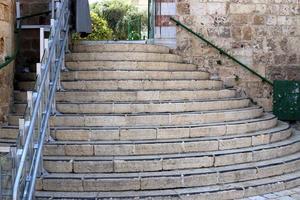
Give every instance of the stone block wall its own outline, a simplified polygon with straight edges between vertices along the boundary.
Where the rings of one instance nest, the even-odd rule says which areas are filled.
[[[195,31],[201,33],[208,39],[229,52],[235,56],[244,63],[250,66],[257,72],[271,80],[279,79],[300,80],[300,0],[192,0],[177,0],[177,18],[182,22]],[[183,55],[188,62],[193,62],[199,65],[200,68],[204,68],[224,80],[226,85],[238,88],[241,92],[245,93],[267,110],[272,110],[272,88],[267,84],[262,83],[261,80],[231,61],[227,59],[218,52],[180,28],[177,28],[177,53]]]
[[[9,0],[0,0],[0,63],[3,63],[6,56],[12,56],[14,52],[14,27],[15,11],[14,13],[15,7],[13,1]],[[13,93],[13,84],[14,66],[13,62],[4,68],[0,69],[0,123],[1,123],[6,121],[6,117],[9,112],[10,108],[13,98],[12,99]]]

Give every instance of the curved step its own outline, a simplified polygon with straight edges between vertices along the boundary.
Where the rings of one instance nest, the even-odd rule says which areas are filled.
[[[285,174],[256,180],[241,181],[237,183],[226,183],[221,185],[217,185],[200,187],[183,188],[179,189],[165,190],[137,191],[111,192],[61,192],[37,191],[36,194],[38,200],[58,199],[108,199],[114,200],[121,199],[132,199],[139,198],[137,199],[166,200],[189,200],[193,199],[202,200],[221,200],[238,199],[270,193],[292,188],[300,185],[300,171],[296,171]],[[37,189],[42,190],[42,186],[40,184]]]
[[[127,79],[134,80],[177,80],[175,79],[183,80],[181,79],[202,80],[209,79],[209,72],[193,71],[127,71],[115,70],[113,71],[70,71],[61,73],[61,80],[65,81],[86,80],[129,80]],[[16,73],[16,79],[20,81],[32,81],[36,80],[36,73]]]
[[[161,101],[192,100],[211,100],[219,98],[232,98],[236,96],[236,90],[222,89],[224,90],[153,90],[147,91],[143,90],[127,91],[76,91],[56,92],[56,102],[73,102],[71,103],[79,102],[88,102],[86,103],[94,102],[98,102],[107,101],[111,102],[126,101],[133,101],[131,102],[140,101]],[[16,102],[26,102],[26,92],[15,91],[14,96]]]
[[[66,57],[66,61],[97,61],[101,60],[110,61],[147,61],[162,62],[160,61],[169,62],[183,62],[183,58],[181,56],[167,53],[168,54],[158,53],[153,53],[133,52],[108,52],[96,53],[92,52],[94,53],[75,53],[67,54]]]
[[[62,82],[63,88],[67,90],[131,90],[129,89],[136,90],[153,90],[158,89],[162,90],[175,89],[222,89],[223,85],[222,81],[214,80],[149,80],[107,80],[103,81],[75,81],[77,82],[70,81],[66,81]]]
[[[256,118],[261,116],[263,112],[262,108],[255,106],[246,108],[226,110],[195,112],[171,113],[154,113],[132,114],[117,114],[87,115],[66,115],[68,114],[52,116],[50,120],[50,126],[56,127],[67,126],[117,126],[119,127],[124,126],[161,125],[191,125],[193,124],[232,121],[239,120]],[[18,125],[18,119],[23,117],[18,115],[8,115],[8,121],[9,125]]]
[[[220,122],[248,119],[256,118],[261,116],[263,112],[262,108],[255,106],[247,108],[240,109],[222,110],[215,111],[195,112],[171,113],[153,113],[149,114],[145,113],[141,114],[131,114],[119,115],[115,114],[91,115],[62,115],[52,116],[50,120],[50,125],[54,127],[71,126],[127,126],[136,126],[155,125],[159,126],[164,125],[192,125],[192,124]],[[18,119],[22,117],[17,115],[9,115],[8,118],[8,123],[11,125],[18,125]]]
[[[234,139],[231,140],[231,143],[225,140],[211,140],[203,141],[195,139],[185,140],[188,142],[182,142],[177,140],[163,141],[158,141],[130,142],[126,141],[112,142],[104,142],[96,141],[92,142],[58,141],[52,142],[45,145],[45,155],[78,156],[118,156],[125,155],[123,156],[144,155],[157,155],[181,153],[184,157],[183,153],[200,153],[198,155],[214,157],[218,153],[224,155],[223,159],[232,156],[238,160],[243,159],[252,159],[252,152],[256,149],[264,150],[275,146],[274,153],[279,147],[296,142],[298,143],[299,137],[294,136],[288,140],[267,145],[260,145],[261,139],[260,137],[256,138],[258,141],[245,137],[240,142]],[[285,130],[282,135],[280,134],[275,137],[278,141],[290,135],[290,130]],[[238,156],[244,153],[246,157],[238,159]],[[252,146],[253,142],[258,142],[257,146]],[[240,148],[242,149],[236,149],[230,150],[230,147],[235,148]],[[224,165],[231,161],[224,161]],[[242,148],[244,146],[251,146],[248,148]],[[277,154],[272,155],[266,155],[269,156],[277,156]],[[231,154],[229,155],[224,156],[225,154]],[[217,164],[221,165],[222,163]]]
[[[182,63],[172,62],[174,61],[166,62],[157,62],[143,61],[145,62],[139,61],[70,61],[66,62],[66,67],[71,70],[169,70],[173,71],[180,70],[180,71],[185,70],[197,70],[197,66],[193,64]]]
[[[165,46],[158,45],[144,44],[102,44],[92,41],[85,41],[85,43],[74,44],[72,47],[72,52],[135,52],[156,53],[169,53],[169,48]]]
[[[248,120],[243,120],[231,122],[221,123],[199,124],[183,126],[161,126],[129,127],[102,127],[59,127],[52,130],[52,137],[57,140],[68,141],[79,141],[124,140],[142,140],[165,139],[188,138],[218,136],[242,134],[268,129],[276,126],[277,120],[275,116],[267,114],[259,118]]]
[[[235,136],[192,140],[170,141],[157,141],[150,144],[143,141],[139,141],[134,145],[134,149],[138,151],[147,151],[147,153],[158,154],[149,156],[117,156],[123,149],[127,150],[132,143],[116,143],[111,145],[98,143],[88,143],[94,145],[95,153],[102,153],[106,157],[96,156],[73,157],[77,155],[74,151],[81,150],[78,144],[69,142],[65,143],[57,142],[48,145],[45,149],[45,155],[49,154],[53,155],[44,157],[44,166],[47,171],[51,173],[92,173],[113,172],[117,173],[122,172],[159,171],[166,170],[199,168],[217,166],[222,164],[218,162],[219,156],[228,154],[233,155],[235,151],[222,151],[220,150],[238,149],[235,153],[241,155],[243,154],[239,148],[247,148],[242,151],[249,152],[249,148],[261,145],[266,145],[287,139],[291,134],[291,130],[287,124],[269,130],[257,132],[245,135],[241,135]],[[51,154],[53,148],[62,149],[61,145],[65,145],[64,152],[70,153],[72,147],[74,156],[56,155]],[[105,147],[111,151],[114,157],[108,157],[107,150],[100,151]],[[237,164],[233,158],[230,162],[226,162],[226,165],[233,164]],[[158,151],[163,154],[171,151],[175,154],[159,155]],[[157,147],[159,149],[149,151],[149,144],[153,148]],[[198,153],[185,153],[190,150],[198,151]],[[208,153],[199,153],[202,151],[216,151]],[[114,147],[118,145],[118,150]],[[179,147],[183,150],[178,151]],[[254,149],[256,152],[260,149]],[[83,145],[88,144],[83,142]],[[174,148],[174,151],[169,148]],[[214,147],[207,147],[211,145]],[[65,146],[70,145],[70,147]]]
[[[103,80],[129,80],[127,79],[134,80],[143,80],[141,79],[150,80],[174,80],[178,79],[180,80],[185,79],[200,80],[209,79],[209,73],[200,71],[164,71],[160,70],[160,71],[156,70],[148,71],[142,70],[138,71],[122,70],[106,70],[104,71],[74,71],[62,72],[61,76],[61,80],[98,80],[96,79]],[[15,75],[17,80],[22,81],[36,81],[36,73],[27,72],[29,73],[18,73]]]
[[[158,90],[181,89],[222,89],[223,85],[222,81],[216,80],[104,80],[100,81],[65,81],[61,82],[62,86],[65,90],[83,90],[87,91],[87,90],[91,91],[100,90],[154,90],[158,89]],[[31,82],[18,82],[17,87],[20,90],[32,90],[35,85],[35,82]]]
[[[234,109],[248,107],[250,102],[249,99],[233,99],[229,100],[211,101],[202,102],[204,101],[199,101],[171,103],[172,102],[158,103],[153,102],[151,103],[136,103],[138,104],[130,103],[117,103],[109,104],[111,103],[102,104],[98,103],[96,104],[90,103],[92,104],[58,104],[57,107],[58,111],[64,113],[148,113],[157,112],[155,113],[164,112],[181,112],[202,111],[217,110]]]
[[[260,117],[263,113],[263,109],[255,106],[253,107],[245,108],[241,109],[221,110],[216,111],[194,112],[172,113],[167,113],[135,114],[128,114],[123,115],[109,114],[99,116],[87,115],[84,116],[80,115],[60,115],[52,117],[50,121],[51,126],[113,126],[125,126],[156,125],[191,125],[194,123],[200,123],[219,122],[240,120]]]
[[[263,161],[258,161],[250,163],[237,164],[228,166],[213,167],[198,169],[193,169],[169,171],[150,172],[128,173],[99,173],[85,174],[63,173],[55,173],[43,176],[42,179],[43,190],[56,191],[110,191],[147,190],[170,189],[196,187],[232,183],[237,183],[241,181],[251,180],[277,176],[287,173],[296,172],[300,166],[300,153],[295,153],[287,156]]]
[[[123,113],[149,113],[180,112],[203,111],[217,110],[234,109],[248,107],[250,103],[250,99],[240,98],[233,99],[229,99],[206,101],[180,101],[172,102],[168,101],[164,102],[121,102],[111,103],[107,102],[87,103],[57,103],[56,108],[58,112],[68,114],[101,114],[116,113],[114,114]],[[14,104],[14,112],[17,113],[23,114],[26,108],[26,104]]]
[[[261,116],[263,117],[247,120],[242,120],[230,122],[188,125],[184,126],[161,126],[119,127],[51,127],[51,135],[55,140],[70,141],[79,141],[124,140],[142,140],[188,138],[202,137],[221,136],[243,134],[258,131],[269,129],[275,127],[277,123],[277,119],[274,115],[268,114]],[[15,138],[18,133],[18,127],[3,127],[0,131],[0,137],[7,138]]]
[[[142,79],[149,80],[169,80],[184,79],[188,80],[189,79],[200,80],[209,79],[209,72],[193,71],[138,71],[75,71],[73,72],[71,71],[69,72],[62,73],[62,80],[94,80],[98,79],[105,80],[110,80],[114,79],[121,80],[144,80]]]

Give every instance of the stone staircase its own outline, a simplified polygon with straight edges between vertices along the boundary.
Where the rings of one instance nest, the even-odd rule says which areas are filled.
[[[63,90],[56,94],[58,114],[51,117],[51,139],[45,144],[43,164],[46,172],[37,182],[37,199],[163,199],[170,200],[184,199],[188,200],[201,199],[206,200],[237,199],[287,189],[300,185],[300,134],[291,129],[289,124],[278,121],[274,115],[265,113],[261,107],[252,104],[248,98],[238,95],[234,89],[225,89],[221,80],[210,80],[209,73],[201,71],[195,65],[184,63],[182,57],[169,53],[169,49],[161,46],[134,44],[91,44],[87,45],[79,44],[73,47],[72,54],[68,54],[66,63],[68,71],[61,74]],[[25,109],[26,91],[34,86],[35,74],[29,73],[18,75],[18,89],[15,93],[15,110],[9,117],[9,124],[0,130],[0,134],[3,140],[12,139],[16,136],[18,121]]]

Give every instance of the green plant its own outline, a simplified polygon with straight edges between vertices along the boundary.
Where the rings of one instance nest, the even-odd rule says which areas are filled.
[[[113,31],[113,39],[118,40],[125,40],[129,39],[130,36],[131,38],[130,32],[134,32],[141,31],[141,30],[136,30],[128,31],[128,25],[130,21],[134,21],[134,19],[141,18],[141,23],[140,21],[143,31],[147,25],[147,13],[145,12],[139,11],[137,7],[133,5],[127,0],[104,0],[102,1],[91,5],[91,11],[95,13],[103,18],[107,21],[108,25]]]
[[[113,37],[113,31],[108,26],[108,24],[106,20],[94,12],[91,12],[92,28],[92,33],[86,37],[82,38],[78,35],[80,34],[74,34],[73,37],[74,40],[80,40],[84,39],[89,40],[111,40]]]

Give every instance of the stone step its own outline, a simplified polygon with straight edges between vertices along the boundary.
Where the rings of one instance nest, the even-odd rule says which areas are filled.
[[[215,157],[219,150],[221,155],[218,165],[226,165],[229,160],[225,161],[226,157],[239,160],[245,160],[252,159],[252,153],[255,149],[264,150],[275,146],[275,149],[273,148],[273,152],[280,150],[279,147],[295,142],[298,144],[299,137],[295,136],[287,140],[276,143],[267,143],[267,145],[259,145],[264,142],[261,136],[253,139],[249,137],[238,138],[241,140],[234,139],[206,140],[202,140],[197,138],[189,139],[183,139],[147,141],[103,141],[105,142],[97,141],[57,141],[51,142],[45,145],[44,155],[63,156],[121,156],[156,155],[161,156],[164,154],[183,154],[180,156],[185,156],[184,153],[196,153],[198,157],[199,155],[206,156]],[[290,130],[288,129],[275,135],[271,140],[275,140],[280,141],[286,138],[290,135]],[[255,147],[254,143],[258,143],[259,146]],[[244,153],[244,157],[240,157],[242,153]],[[269,155],[270,156],[275,156],[279,154]],[[238,150],[230,150],[233,149],[238,148]],[[220,162],[224,160],[224,164]],[[267,151],[268,154],[272,151]]]
[[[127,79],[134,80],[175,80],[177,79],[182,80],[182,79],[189,80],[187,79],[196,80],[202,80],[209,79],[209,72],[193,71],[123,71],[117,70],[119,71],[74,71],[62,72],[61,76],[61,80],[65,81],[86,80],[129,80]],[[36,73],[16,73],[16,79],[20,81],[34,81],[36,78]]]
[[[183,63],[178,63],[173,61],[167,62],[163,62],[131,61],[127,61],[123,60],[125,61],[70,61],[66,62],[66,67],[71,70],[125,70],[166,70],[175,71],[180,70],[178,71],[189,70],[187,71],[193,70],[197,70],[197,66],[193,64]]]
[[[280,175],[254,180],[241,181],[237,183],[226,183],[219,185],[183,188],[145,191],[136,191],[94,192],[82,192],[78,191],[74,192],[65,192],[41,191],[43,187],[37,188],[41,190],[36,192],[36,196],[38,200],[63,199],[75,199],[73,200],[82,199],[101,199],[120,200],[118,199],[127,200],[131,199],[172,200],[190,200],[194,199],[201,200],[221,200],[238,199],[280,191],[293,188],[300,185],[300,171],[295,171]]]
[[[8,147],[15,146],[16,142],[16,139],[8,139],[4,138],[6,139],[0,139],[0,151],[2,147],[4,149],[10,149],[6,147]]]
[[[65,155],[67,152],[70,153],[70,149],[74,147],[74,143],[64,143],[58,142],[47,145],[45,152],[50,155],[44,157],[44,168],[51,173],[95,173],[112,172],[116,173],[123,172],[135,172],[176,170],[181,169],[189,169],[209,167],[235,164],[252,161],[249,157],[249,151],[253,150],[252,154],[258,158],[264,154],[261,147],[254,149],[249,147],[256,147],[260,145],[265,145],[262,147],[269,147],[266,145],[286,139],[291,136],[291,129],[288,127],[284,129],[278,127],[271,130],[258,132],[244,136],[240,135],[236,137],[221,137],[218,142],[217,138],[212,138],[195,141],[185,140],[182,148],[186,147],[188,148],[194,145],[194,149],[200,151],[195,153],[187,153],[186,149],[182,149],[182,152],[170,154],[163,154],[143,156],[113,156],[106,155],[104,156],[98,155],[94,156],[88,155],[80,156],[72,155]],[[214,151],[203,153],[201,148],[195,147],[198,144],[204,144],[204,149],[212,141],[216,141],[219,143],[215,146]],[[282,142],[281,145],[273,146],[272,149],[273,156],[284,154],[279,148],[283,146]],[[90,143],[96,150],[100,143]],[[231,158],[224,164],[219,162],[227,158]],[[169,141],[171,146],[176,148],[175,142]],[[140,149],[139,144],[135,144],[136,149]],[[59,155],[53,155],[53,151],[55,151]],[[122,152],[122,146],[117,150]],[[111,152],[117,149],[112,147]],[[160,145],[158,151],[163,149]],[[163,144],[161,141],[156,144]],[[147,144],[143,144],[147,149]],[[220,152],[216,147],[219,146]],[[207,150],[211,150],[210,146]],[[232,150],[236,148],[236,152]],[[248,143],[245,141],[250,140]],[[238,148],[244,148],[242,150]],[[233,158],[239,158],[236,160]],[[94,152],[95,154],[99,152]]]
[[[51,135],[55,140],[66,141],[96,141],[119,140],[146,140],[165,139],[188,138],[205,137],[220,136],[244,134],[269,129],[275,127],[277,124],[277,120],[275,116],[270,114],[264,114],[262,117],[248,120],[244,120],[222,123],[196,124],[183,126],[161,126],[119,127],[55,127],[51,128]],[[0,131],[0,138],[7,138],[11,139],[16,137],[18,133],[18,126],[13,127],[3,127]]]
[[[38,180],[43,182],[37,184],[43,187],[37,190],[74,192],[83,191],[100,191],[142,191],[148,190],[186,188],[232,183],[236,183],[243,181],[259,179],[279,176],[288,173],[296,172],[300,166],[300,152],[283,157],[262,161],[257,161],[250,164],[246,163],[227,166],[211,167],[200,169],[177,170],[173,171],[148,172],[130,173],[85,173],[81,174],[67,173],[54,173],[42,176],[40,180]]]
[[[89,42],[86,44],[74,44],[72,47],[72,52],[136,52],[155,53],[169,53],[169,48],[164,46],[157,45],[143,44],[101,44],[94,42]]]
[[[226,110],[210,111],[197,112],[169,113],[154,113],[132,114],[113,114],[91,115],[93,114],[85,115],[68,115],[66,114],[62,115],[58,115],[51,117],[50,121],[50,125],[54,127],[71,126],[85,126],[89,127],[94,126],[115,126],[120,127],[125,126],[129,126],[158,125],[156,126],[165,125],[191,125],[194,123],[208,123],[219,122],[234,121],[239,120],[256,118],[262,116],[263,110],[262,108],[255,106],[246,108]],[[18,125],[18,119],[22,116],[16,115],[9,115],[8,118],[8,125]]]
[[[190,101],[172,102],[168,101],[164,102],[121,102],[111,103],[107,102],[89,103],[57,103],[57,112],[69,114],[71,113],[76,114],[104,114],[113,113],[117,114],[122,113],[150,113],[157,112],[155,113],[166,112],[181,112],[202,111],[217,110],[234,109],[248,107],[250,103],[250,99],[238,98],[233,99],[229,99],[208,101]],[[26,108],[26,104],[14,104],[14,112],[16,113],[23,114]]]
[[[172,54],[153,53],[133,52],[106,52],[98,53],[92,52],[94,53],[76,53],[66,54],[66,61],[103,61],[140,61],[161,62],[172,62],[183,63],[183,59],[181,56]]]
[[[66,90],[78,90],[85,91],[106,90],[156,90],[189,89],[222,89],[223,85],[222,81],[216,80],[104,80],[100,81],[61,81],[62,87]],[[25,91],[34,89],[35,82],[25,81],[27,82],[17,82],[17,89]]]
[[[126,102],[145,101],[162,101],[193,100],[211,100],[221,98],[231,98],[236,97],[236,91],[228,89],[216,90],[175,90],[148,90],[150,91],[143,90],[121,91],[112,90],[110,91],[74,91],[56,92],[56,101],[61,102],[69,102],[73,103],[78,102],[101,102],[106,101],[111,102],[128,101]],[[14,98],[16,102],[26,102],[26,92],[16,91],[14,93]]]

